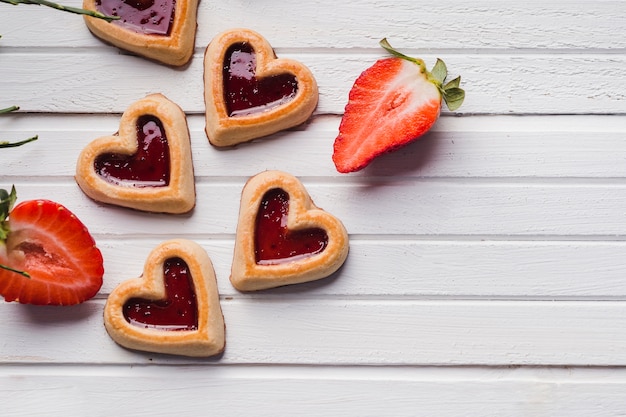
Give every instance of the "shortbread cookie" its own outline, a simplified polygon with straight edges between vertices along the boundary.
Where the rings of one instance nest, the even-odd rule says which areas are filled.
[[[290,59],[278,59],[268,41],[259,34],[247,29],[233,29],[217,35],[207,47],[204,60],[204,76],[206,115],[206,132],[210,143],[216,146],[230,146],[274,133],[303,123],[310,117],[318,102],[318,89],[316,81],[310,70],[301,63]]]
[[[213,266],[207,253],[199,244],[188,240],[176,239],[162,243],[154,249],[146,260],[142,276],[123,282],[109,296],[104,309],[104,324],[112,340],[129,349],[153,352],[198,357],[215,355],[223,351],[225,344],[225,328]]]
[[[235,288],[242,291],[252,291],[316,280],[330,275],[339,269],[346,259],[349,248],[348,234],[341,221],[332,215],[315,206],[305,188],[298,179],[286,173],[278,171],[266,171],[251,178],[246,184],[242,192],[233,261],[230,280]]]
[[[83,0],[83,8],[97,11],[120,18],[109,23],[102,19],[85,16],[86,25],[94,35],[111,44],[120,48],[150,59],[174,66],[182,66],[190,60],[194,50],[197,22],[197,12],[198,0],[162,0],[129,2],[121,0]]]
[[[118,134],[102,137],[92,142],[83,150],[78,159],[75,179],[85,194],[98,201],[144,211],[170,213],[184,213],[189,211],[195,206],[195,187],[192,157],[189,134],[185,115],[182,109],[162,95],[152,94],[134,103],[122,116]]]

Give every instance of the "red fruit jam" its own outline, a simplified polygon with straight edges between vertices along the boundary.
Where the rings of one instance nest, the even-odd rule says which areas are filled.
[[[156,116],[146,115],[140,117],[137,122],[137,128],[138,150],[133,156],[110,153],[99,155],[96,159],[94,164],[95,172],[109,182],[118,185],[130,187],[157,187],[169,185],[170,169],[170,158],[168,142],[161,122]]]
[[[296,77],[290,74],[284,74],[258,79],[256,75],[256,55],[251,45],[247,42],[234,44],[227,50],[223,69],[224,91],[225,100],[229,116],[245,116],[265,111],[290,101],[295,97],[298,87]]]
[[[323,229],[315,228],[291,231],[287,227],[287,218],[289,207],[289,194],[281,189],[277,188],[267,191],[263,198],[256,218],[255,241],[255,251],[256,263],[260,265],[269,265],[289,262],[307,258],[323,251],[328,243],[328,235]]]
[[[139,327],[173,331],[188,331],[198,329],[198,314],[196,296],[190,271],[186,263],[181,258],[170,258],[165,261],[164,267],[166,299],[157,301],[138,298],[132,298],[123,306],[123,313],[126,320],[131,324]]]
[[[119,16],[120,20],[115,20],[110,24],[116,24],[139,33],[159,35],[166,36],[170,34],[171,28],[174,18],[174,12],[176,5],[176,0],[96,0],[96,9],[105,14],[113,16]]]

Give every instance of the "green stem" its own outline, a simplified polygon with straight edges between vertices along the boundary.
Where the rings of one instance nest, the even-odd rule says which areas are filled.
[[[38,139],[38,135],[21,141],[15,142],[0,142],[0,148],[2,148],[17,147],[36,140]],[[19,110],[19,106],[14,105],[3,109],[0,109],[0,115],[2,114],[6,114],[11,112]],[[4,1],[5,0],[0,0],[0,1]]]
[[[1,109],[0,110],[0,114],[2,114],[9,113],[20,109],[19,108],[18,106],[12,106],[7,108]],[[0,0],[1,1],[3,0]]]
[[[4,148],[17,147],[36,140],[38,139],[38,135],[21,141],[15,142],[0,142],[0,148]]]
[[[0,269],[4,269],[9,271],[17,273],[25,277],[30,279],[31,277],[29,273],[25,271],[18,270],[7,266],[5,265],[0,264]]]
[[[119,19],[119,16],[109,16],[99,12],[95,11],[89,10],[68,6],[63,5],[46,0],[0,0],[0,2],[16,5],[20,4],[41,5],[59,10],[77,14],[87,15],[93,17],[102,19],[108,22]]]
[[[387,39],[383,38],[379,43],[381,47],[382,47],[387,51],[394,56],[398,58],[405,59],[405,60],[413,62],[418,65],[423,73],[428,73],[425,63],[422,59],[408,56],[400,52],[391,46]]]

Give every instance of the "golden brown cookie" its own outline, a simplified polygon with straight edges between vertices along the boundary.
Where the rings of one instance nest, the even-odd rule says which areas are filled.
[[[123,282],[109,295],[104,311],[104,324],[112,340],[129,349],[153,352],[198,357],[215,355],[222,352],[225,346],[225,328],[213,266],[207,253],[199,244],[188,240],[174,239],[158,245],[150,254],[145,263],[142,276]]]
[[[339,269],[347,257],[349,248],[348,234],[342,223],[334,216],[315,206],[305,188],[297,178],[280,171],[267,171],[250,178],[242,192],[233,261],[230,279],[234,287],[242,291],[252,291],[316,280],[330,275]]]
[[[303,123],[311,116],[318,102],[318,88],[314,76],[306,66],[295,60],[277,58],[270,44],[259,34],[253,31],[239,28],[227,31],[216,36],[207,47],[204,60],[204,80],[206,112],[206,132],[210,143],[219,147],[230,146],[274,133]]]
[[[97,201],[145,211],[169,213],[184,213],[189,211],[195,206],[195,184],[189,134],[185,115],[181,108],[160,94],[152,94],[130,106],[122,116],[118,134],[98,138],[86,146],[78,158],[75,179],[85,194]]]
[[[150,59],[174,66],[182,66],[190,60],[194,50],[197,22],[197,12],[198,0],[163,0],[127,2],[120,0],[83,0],[83,8],[90,10],[96,10],[108,15],[118,16],[121,18],[110,23],[102,19],[85,16],[86,25],[93,34],[103,40],[117,47]]]

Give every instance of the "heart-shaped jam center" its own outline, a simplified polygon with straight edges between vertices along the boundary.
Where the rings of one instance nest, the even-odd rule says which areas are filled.
[[[132,187],[159,187],[168,185],[170,176],[170,157],[168,141],[162,123],[156,116],[144,115],[137,119],[137,139],[138,143],[137,152],[133,155],[126,155],[111,153],[100,154],[94,162],[95,172],[109,182],[118,185]]]
[[[169,258],[164,263],[164,281],[166,296],[165,300],[150,300],[139,298],[130,298],[123,307],[124,318],[131,324],[140,327],[175,331],[180,330],[189,331],[198,329],[198,313],[196,297],[192,277],[187,264],[180,258]]]
[[[328,236],[324,229],[314,228],[291,231],[287,229],[287,221],[289,206],[289,194],[280,188],[268,190],[262,199],[256,220],[255,239],[255,251],[256,263],[260,265],[269,265],[283,263],[303,259],[322,252],[328,244]]]
[[[170,34],[173,21],[176,4],[176,0],[96,0],[96,6],[97,10],[105,14],[113,16],[118,16],[121,18],[112,22],[112,24],[116,24],[138,33],[159,35],[166,36]]]
[[[290,74],[283,74],[259,78],[256,77],[256,53],[248,42],[232,44],[226,52],[223,70],[224,90],[224,98],[229,116],[244,116],[259,113],[290,101],[295,97],[298,87],[296,77]]]

